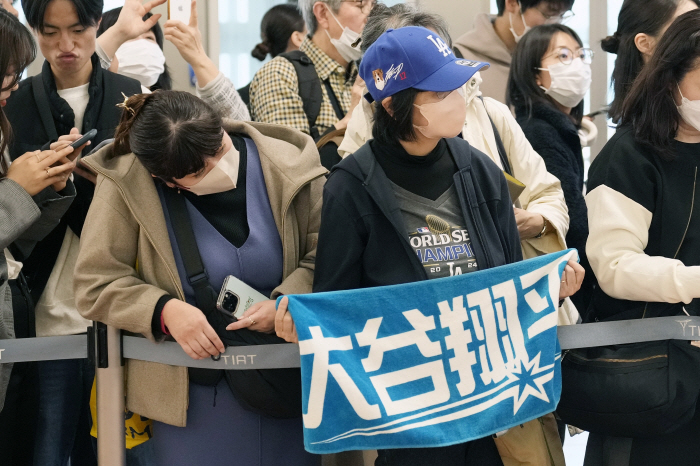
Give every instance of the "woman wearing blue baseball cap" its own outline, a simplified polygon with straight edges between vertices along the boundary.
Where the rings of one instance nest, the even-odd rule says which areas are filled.
[[[368,50],[361,61],[360,74],[367,84],[370,99],[378,102],[373,125],[373,139],[334,167],[325,186],[315,268],[314,291],[332,291],[398,284],[451,276],[498,266],[522,260],[522,250],[507,183],[500,169],[484,154],[474,149],[463,138],[457,138],[463,127],[466,111],[461,87],[488,64],[456,58],[448,46],[435,32],[419,27],[405,27],[385,32]],[[376,465],[502,465],[492,438],[488,438],[446,447],[380,450]],[[576,262],[566,266],[560,291],[560,299],[570,296],[580,287],[584,271]],[[286,300],[282,300],[276,316],[276,333],[289,341],[296,341],[296,334],[291,317],[286,308]],[[450,245],[452,253],[448,258],[436,250]]]

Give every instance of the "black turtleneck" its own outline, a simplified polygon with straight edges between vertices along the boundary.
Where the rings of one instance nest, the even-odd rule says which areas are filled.
[[[381,144],[374,140],[370,140],[370,146],[377,161],[391,181],[402,188],[414,194],[435,201],[453,184],[453,176],[457,171],[457,167],[450,153],[445,139],[441,139],[435,148],[425,156],[412,156],[398,142],[394,145]]]

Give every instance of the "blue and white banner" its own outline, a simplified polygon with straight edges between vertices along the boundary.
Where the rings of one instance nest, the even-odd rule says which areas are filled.
[[[289,305],[299,337],[303,391],[303,416],[305,447],[311,453],[332,453],[346,450],[444,446],[480,438],[523,423],[553,411],[560,397],[560,350],[556,333],[558,297],[562,273],[567,261],[578,256],[575,250],[568,250],[497,268],[451,277],[393,286],[336,292],[289,296]]]

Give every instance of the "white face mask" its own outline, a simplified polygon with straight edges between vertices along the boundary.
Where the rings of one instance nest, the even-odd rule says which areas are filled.
[[[700,131],[700,100],[690,100],[683,96],[679,86],[677,85],[682,100],[681,105],[677,107],[680,114],[683,119],[686,123],[690,125],[697,130]]]
[[[539,86],[548,95],[564,107],[572,108],[578,105],[582,100],[590,88],[592,80],[591,73],[591,67],[580,58],[576,58],[568,65],[561,63],[544,68],[537,69],[550,72],[551,84],[549,89]]]
[[[239,167],[240,157],[238,150],[232,145],[231,148],[202,179],[195,184],[186,188],[191,192],[199,196],[225,192],[236,188]]]
[[[329,38],[331,43],[345,60],[349,62],[359,60],[363,54],[360,49],[361,35],[347,27],[343,27],[343,26],[331,11],[329,7],[328,11],[338,24],[343,30],[340,39],[333,39],[327,29],[325,31]]]
[[[531,30],[531,27],[527,25],[521,8],[521,12],[520,14],[524,27],[524,29],[523,34],[519,35],[515,32],[513,25],[512,15],[513,14],[509,13],[509,17],[510,27],[509,29],[513,36],[516,43],[518,43],[527,32]]]
[[[165,58],[163,52],[158,45],[154,41],[145,39],[135,39],[137,40],[128,41],[121,45],[115,54],[118,61],[118,73],[137,80],[145,87],[150,87],[156,83],[158,79],[165,69]]]
[[[448,138],[456,137],[462,131],[466,117],[467,109],[464,98],[464,94],[463,87],[453,91],[441,101],[419,105],[415,104],[414,105],[428,122],[425,126],[414,125],[425,137],[433,139]]]

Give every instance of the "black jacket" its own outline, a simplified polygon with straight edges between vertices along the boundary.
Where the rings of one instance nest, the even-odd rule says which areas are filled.
[[[12,126],[13,137],[9,150],[13,160],[27,152],[40,149],[61,136],[69,133],[74,124],[74,114],[67,102],[58,95],[55,81],[48,62],[44,62],[41,74],[24,80],[19,84],[19,88],[8,100],[4,110]],[[140,93],[141,87],[138,81],[102,69],[96,54],[92,56],[93,69],[88,88],[89,100],[84,116],[82,134],[94,128],[99,132],[85,151],[106,139],[113,138],[123,110],[115,105],[124,101],[123,93],[128,96]],[[79,237],[94,193],[94,184],[74,173],[74,182],[77,193],[75,200],[59,224],[44,240],[39,243],[29,257],[20,257],[24,264],[23,269],[32,292],[32,297],[37,301],[44,289],[59,253],[68,226]]]
[[[585,248],[588,235],[588,221],[586,204],[583,196],[584,180],[584,165],[581,144],[577,128],[568,116],[551,105],[535,103],[530,116],[526,108],[522,107],[516,108],[516,118],[532,147],[543,159],[549,172],[560,180],[568,210],[570,221],[566,238],[567,246],[578,250],[581,264],[584,268],[586,273],[581,289],[571,298],[580,313],[584,313],[589,305],[595,285],[595,279],[587,259]]]
[[[649,256],[657,256],[679,260],[686,266],[700,266],[700,212],[694,212],[700,208],[700,186],[697,181],[700,168],[700,153],[695,152],[697,144],[685,144],[674,142],[676,157],[674,161],[664,161],[651,149],[637,142],[632,127],[618,128],[614,137],[610,139],[591,166],[589,173],[589,193],[593,194],[596,189],[605,189],[610,193],[624,196],[632,208],[651,212],[652,216],[648,231],[636,232],[639,237],[648,236],[644,253]],[[700,315],[700,299],[694,299],[690,304],[623,300],[610,297],[598,287],[594,293],[590,309],[584,321],[603,320],[614,320],[681,315],[684,308],[691,315]],[[604,202],[615,202],[615,197],[609,197]],[[591,219],[592,223],[605,219]]]
[[[314,277],[314,292],[330,291],[389,285],[427,280],[426,272],[408,241],[408,233],[397,201],[387,176],[377,162],[368,143],[338,164],[331,173],[324,189],[323,206]],[[476,150],[459,137],[446,141],[458,168],[454,181],[477,261],[481,270],[522,260],[520,241],[506,182],[501,171],[487,156]]]

